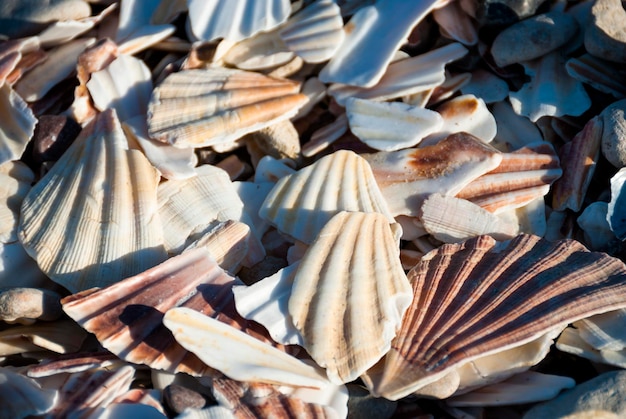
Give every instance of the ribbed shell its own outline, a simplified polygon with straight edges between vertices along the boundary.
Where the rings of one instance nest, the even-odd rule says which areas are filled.
[[[293,16],[280,28],[279,35],[290,50],[294,52],[307,62],[314,63],[322,62],[331,58],[339,48],[345,36],[343,29],[343,21],[339,7],[333,0],[318,0]]]
[[[33,415],[40,415],[49,411],[56,404],[58,397],[58,391],[50,389],[42,389],[40,385],[32,379],[12,371],[8,368],[0,368],[0,404],[2,407],[2,416],[6,418],[24,418]]]
[[[324,225],[336,214],[341,211],[377,212],[385,215],[389,223],[393,223],[393,219],[388,210],[386,203],[379,190],[367,161],[353,152],[342,150],[327,156],[291,175],[281,178],[270,192],[259,212],[260,216],[274,225],[280,231],[308,244],[312,242]]]
[[[412,298],[410,286],[400,263],[398,244],[387,219],[383,215],[374,213],[342,212],[331,218],[302,259],[295,276],[288,306],[294,325],[301,332],[305,349],[319,365],[325,367],[330,380],[335,383],[344,383],[354,380],[380,359],[388,350],[404,313]]]
[[[38,263],[41,269],[52,279],[72,292],[80,291],[96,286],[106,286],[156,265],[165,259],[161,224],[157,212],[157,194],[158,174],[140,151],[127,149],[125,138],[114,111],[106,111],[98,116],[88,125],[52,169],[31,190],[23,202],[18,235],[26,250]]]
[[[309,100],[305,95],[299,93],[299,84],[288,80],[269,77],[258,73],[222,68],[212,68],[204,70],[187,70],[170,75],[154,90],[148,109],[148,124],[150,136],[155,139],[181,147],[202,147],[224,143],[235,140],[246,134],[291,117]]]
[[[95,335],[104,347],[128,362],[147,364],[152,368],[173,372],[184,372],[194,375],[206,375],[216,373],[179,345],[162,323],[163,314],[172,307],[183,306],[214,316],[223,321],[238,324],[245,330],[247,323],[235,312],[231,287],[237,281],[222,270],[204,248],[197,248],[184,253],[140,274],[103,289],[87,291],[67,297],[62,301],[64,311],[84,328]],[[245,331],[256,337],[263,336],[251,330]]]
[[[0,243],[11,243],[17,241],[17,230],[20,206],[24,198],[30,189],[31,184],[34,180],[34,175],[30,168],[23,163],[18,161],[11,161],[0,165]]]
[[[485,142],[490,142],[495,137],[497,129],[495,119],[486,106],[485,101],[470,94],[459,96],[454,98],[437,107],[436,111],[442,116],[442,123],[441,130],[435,134],[429,136],[429,140],[440,140],[452,133],[463,132],[473,135]]]
[[[405,317],[401,328],[382,364],[382,372],[372,379],[371,389],[373,393],[392,399],[403,397],[436,380],[452,369],[476,358],[517,346],[534,339],[554,328],[592,315],[626,306],[626,266],[620,261],[605,254],[588,252],[579,242],[568,240],[552,243],[535,236],[521,235],[511,241],[500,244],[488,236],[481,236],[458,245],[445,245],[427,255],[407,274],[414,288],[414,300]]]
[[[622,98],[626,96],[626,86],[621,82],[626,76],[626,71],[621,65],[597,58],[589,54],[582,54],[581,56],[569,59],[566,63],[565,68],[568,74],[575,79],[587,84],[602,92],[608,93],[618,98]]]
[[[2,124],[0,124],[0,164],[10,161],[18,160],[24,152],[28,143],[34,132],[37,120],[33,113],[24,101],[7,83],[0,87],[0,115],[3,115]]]

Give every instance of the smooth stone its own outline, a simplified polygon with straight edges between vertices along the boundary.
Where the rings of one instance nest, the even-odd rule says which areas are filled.
[[[177,384],[170,384],[164,389],[163,396],[166,404],[174,413],[179,414],[188,408],[197,409],[203,409],[207,404],[207,400],[203,395],[195,391]]]
[[[591,10],[592,18],[592,24],[586,28],[584,43],[587,50],[590,54],[613,62],[622,63],[626,63],[626,12],[620,0],[597,0]]]
[[[71,118],[60,115],[44,115],[40,117],[35,129],[33,137],[33,158],[38,164],[47,161],[54,161],[58,160],[71,144],[81,131],[81,126]]]
[[[350,384],[347,387],[349,393],[348,406],[348,412],[347,419],[367,418],[376,419],[381,419],[390,418],[395,413],[397,406],[397,402],[388,400],[384,398],[378,398],[371,395],[368,390],[358,385]]]
[[[610,105],[602,111],[600,115],[602,119],[604,126],[602,135],[601,146],[602,153],[609,162],[618,169],[626,166],[626,99],[623,99]]]
[[[580,415],[590,411],[600,411],[611,412],[620,417],[626,417],[626,371],[613,371],[601,375],[579,385],[550,401],[536,405],[524,414],[524,419],[545,418],[559,418],[571,415]]]
[[[44,24],[54,21],[61,20],[65,21],[85,18],[91,16],[91,7],[86,1],[80,0],[2,0],[0,3],[0,34],[13,38],[35,34],[47,26]]]
[[[531,60],[538,58],[554,50],[565,43],[575,35],[578,29],[578,24],[574,18],[566,14],[558,12],[549,12],[519,22],[500,32],[493,42],[491,53],[496,64],[500,67]]]
[[[480,26],[493,26],[510,25],[524,18],[534,15],[538,8],[546,0],[478,0],[477,4],[476,17]]]
[[[62,296],[51,290],[32,288],[12,288],[6,290],[0,291],[0,320],[10,323],[32,324],[35,320],[51,321],[59,319],[63,313],[60,301]]]

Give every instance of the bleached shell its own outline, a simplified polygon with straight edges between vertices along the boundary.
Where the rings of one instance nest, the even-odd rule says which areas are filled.
[[[600,150],[603,125],[602,120],[597,116],[589,120],[585,125],[582,131],[577,134],[571,142],[564,145],[561,150],[561,159],[563,163],[563,176],[553,185],[553,208],[559,212],[568,208],[574,211],[580,210],[600,155]]]
[[[37,36],[42,47],[47,48],[64,44],[87,32],[118,8],[116,4],[112,4],[104,8],[99,14],[74,20],[61,20],[53,22],[41,32]]]
[[[622,309],[600,314],[583,319],[573,324],[577,329],[580,337],[596,349],[602,351],[606,350],[613,351],[623,351],[626,347],[626,334],[623,326],[626,319],[626,310]]]
[[[146,364],[153,368],[173,372],[185,372],[192,375],[214,375],[215,371],[180,346],[162,324],[163,315],[168,309],[178,306],[188,307],[239,327],[251,335],[261,339],[268,339],[248,326],[250,325],[235,312],[231,287],[238,281],[223,271],[211,257],[206,249],[201,247],[183,253],[145,272],[102,289],[87,291],[67,297],[62,301],[64,311],[89,332],[94,333],[103,346],[121,358],[129,362]]]
[[[457,243],[476,236],[487,234],[498,240],[508,240],[518,234],[518,225],[509,222],[466,200],[439,194],[431,194],[423,203],[421,209],[421,221],[426,231],[437,239],[445,243]]]
[[[565,69],[569,75],[579,81],[587,84],[602,92],[611,94],[617,98],[622,98],[626,96],[626,87],[622,81],[626,78],[626,72],[622,66],[593,56],[589,54],[584,54],[579,57],[570,58],[565,65]]]
[[[22,201],[30,189],[31,184],[34,180],[34,173],[24,163],[17,161],[10,161],[0,165],[0,243],[11,243],[17,241],[17,229],[20,209]]]
[[[291,356],[228,325],[209,317],[188,308],[181,307],[168,310],[163,319],[163,323],[173,334],[178,343],[195,354],[208,365],[217,369],[229,377],[237,380],[297,386],[305,386],[322,387],[326,385],[326,380],[316,369]]]
[[[322,127],[317,130],[311,135],[311,139],[303,145],[302,150],[303,156],[310,157],[320,152],[342,137],[348,131],[349,125],[347,114],[343,113],[337,117],[336,120],[328,125]]]
[[[39,268],[35,260],[30,257],[26,252],[22,244],[18,241],[11,243],[0,243],[0,287],[33,287],[50,288],[56,286]]]
[[[135,32],[145,26],[150,26],[152,22],[152,18],[162,2],[157,0],[142,1],[136,0],[126,0],[124,3],[119,5],[119,19],[115,39],[118,44],[131,36]]]
[[[291,10],[289,0],[280,0],[276,1],[268,0],[246,0],[235,3],[229,0],[188,0],[190,30],[197,40],[210,41],[221,38],[233,41],[238,41],[249,37],[260,31],[267,31],[279,25],[287,19]]]
[[[626,180],[626,168],[622,168],[610,179],[611,187],[611,199],[608,205],[606,218],[613,233],[621,240],[626,239],[626,223],[623,216],[626,202],[626,188],[624,188],[624,183]]]
[[[397,242],[387,220],[383,215],[374,213],[342,212],[334,216],[323,228],[300,262],[288,302],[288,309],[294,324],[302,336],[303,346],[319,365],[326,368],[330,380],[335,383],[344,383],[354,380],[375,363],[389,350],[391,341],[412,298],[409,284],[400,262]]]
[[[277,31],[259,33],[252,37],[243,40],[234,44],[226,40],[222,41],[217,48],[214,59],[218,58],[225,63],[243,70],[266,70],[273,69],[279,66],[284,65],[294,58],[295,54],[289,50],[280,37]],[[219,49],[227,49],[223,54]]]
[[[433,10],[432,16],[439,26],[439,30],[443,36],[460,42],[465,45],[474,45],[478,43],[478,32],[473,21],[467,13],[462,9],[461,1],[451,1],[444,6]]]
[[[607,250],[611,244],[615,243],[616,237],[614,233],[611,229],[607,219],[608,207],[608,202],[598,201],[587,205],[583,212],[576,220],[577,224],[584,231],[584,243],[593,250]]]
[[[344,39],[343,22],[338,4],[331,0],[318,0],[292,16],[279,30],[279,35],[288,48],[306,61],[312,63],[319,63],[327,60],[334,56]]]
[[[378,374],[369,385],[372,393],[393,399],[398,399],[444,376],[454,369],[474,359],[520,345],[533,340],[555,328],[586,317],[625,307],[626,267],[622,262],[605,254],[589,252],[577,242],[570,240],[551,243],[536,236],[521,235],[507,243],[498,244],[488,236],[481,236],[459,245],[447,244],[424,256],[408,275],[413,284],[415,296],[391,349],[384,358]]]
[[[367,145],[378,150],[393,151],[417,145],[423,138],[441,129],[443,121],[439,113],[423,108],[411,106],[400,102],[377,102],[354,98],[349,98],[346,103],[346,110],[351,131]]]
[[[61,356],[57,356],[45,359],[36,365],[31,365],[26,372],[29,377],[38,378],[50,376],[63,373],[75,373],[100,368],[120,367],[125,363],[112,353],[107,351],[105,352],[72,353]]]
[[[429,135],[427,139],[430,142],[435,142],[440,140],[453,133],[460,132],[466,132],[488,143],[494,138],[497,130],[495,119],[486,106],[483,100],[473,95],[470,94],[456,97],[439,106],[436,110],[441,116],[443,120],[441,129],[437,133]]]
[[[512,151],[530,144],[543,141],[544,140],[538,127],[527,118],[516,114],[508,101],[494,103],[491,109],[492,115],[496,118],[497,132],[495,137],[491,144],[503,151]]]
[[[180,147],[200,147],[227,143],[237,139],[246,134],[291,117],[309,99],[304,95],[299,93],[299,84],[289,80],[273,78],[260,74],[216,67],[204,70],[190,70],[178,72],[167,77],[153,92],[148,111],[148,124],[150,137]]]
[[[10,161],[19,159],[24,152],[28,143],[34,132],[37,121],[33,113],[24,101],[7,83],[0,87],[0,114],[4,116],[0,128],[0,164]]]
[[[257,238],[261,239],[270,226],[267,222],[260,218],[259,213],[259,209],[274,185],[273,183],[267,182],[232,182],[241,200],[244,204],[243,209],[246,215],[246,219],[249,220],[249,226]]]
[[[489,104],[502,101],[508,97],[509,91],[508,84],[502,79],[490,72],[481,68],[478,68],[471,73],[471,80],[465,85],[461,87],[461,91],[464,95],[471,94],[481,99],[486,103]]]
[[[336,214],[341,211],[378,212],[386,216],[389,223],[393,223],[393,219],[381,194],[367,161],[351,151],[339,151],[321,159],[297,172],[278,181],[264,202],[259,212],[260,216],[268,221],[283,233],[308,244],[312,242],[324,225]]]
[[[396,61],[390,64],[382,78],[372,87],[361,87],[344,84],[334,84],[329,87],[328,92],[342,107],[349,97],[378,100],[388,100],[433,89],[445,81],[444,67],[448,63],[464,56],[468,52],[461,44],[453,43],[417,56]]]
[[[32,379],[24,376],[7,368],[0,368],[0,405],[2,405],[2,416],[8,418],[22,418],[47,413],[55,404],[58,397],[58,391],[51,389],[42,389],[40,385]]]
[[[68,320],[52,322],[41,322],[30,325],[22,325],[11,327],[0,332],[0,356],[23,353],[25,352],[47,350],[61,354],[77,352],[88,335],[74,323]]]
[[[200,231],[214,221],[241,220],[243,212],[243,205],[227,173],[222,169],[209,165],[203,165],[196,168],[197,176],[181,180],[169,180],[160,184],[158,188],[158,200],[159,214],[164,226],[164,244],[167,251],[172,254],[180,253],[186,245],[187,240],[191,234]]]
[[[598,350],[582,339],[577,329],[568,326],[559,337],[556,343],[556,348],[561,351],[585,358],[594,362],[612,365],[622,368],[626,368],[626,351]]]
[[[320,73],[320,80],[326,83],[339,83],[351,85],[370,87],[379,82],[394,54],[407,39],[413,27],[425,17],[432,9],[437,1],[431,0],[419,2],[408,2],[400,0],[384,0],[362,8],[354,14],[345,27],[346,36],[338,51]],[[393,25],[394,31],[388,31],[389,25]],[[384,37],[379,36],[380,33],[387,33]]]
[[[161,224],[157,211],[157,194],[158,174],[140,151],[127,149],[125,138],[114,111],[105,111],[89,124],[43,179],[32,188],[22,204],[19,237],[25,248],[49,277],[72,292],[110,284],[154,266],[165,259]]]
[[[454,195],[473,180],[497,167],[503,158],[501,153],[478,139],[466,133],[457,133],[449,136],[437,144],[420,148],[370,154],[362,156],[369,162],[377,182],[393,216],[402,215],[418,216],[421,205],[426,196],[435,193]]]

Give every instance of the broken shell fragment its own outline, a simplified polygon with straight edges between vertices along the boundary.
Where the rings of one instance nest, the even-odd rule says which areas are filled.
[[[625,212],[626,198],[626,188],[624,188],[624,183],[626,180],[626,168],[622,168],[610,179],[611,187],[611,199],[608,205],[606,219],[612,232],[622,241],[626,239],[626,217],[624,216]]]
[[[299,108],[308,101],[307,96],[299,93],[299,84],[289,80],[270,77],[256,73],[216,67],[204,70],[187,70],[172,74],[165,79],[153,92],[148,111],[148,124],[150,137],[180,147],[201,147],[227,143],[235,140],[246,134],[294,116]]]
[[[488,236],[481,236],[458,245],[447,244],[424,256],[408,275],[415,293],[413,304],[405,316],[401,329],[392,343],[392,348],[374,370],[369,372],[368,386],[373,393],[392,399],[403,397],[445,376],[458,367],[474,359],[529,342],[557,327],[596,314],[622,308],[626,305],[626,266],[620,261],[605,254],[588,252],[579,242],[568,240],[551,243],[532,235],[521,235],[511,241],[500,244]]]
[[[17,231],[20,207],[24,198],[27,194],[31,187],[31,184],[34,180],[34,174],[24,163],[17,161],[10,161],[0,165],[0,243],[12,243],[17,241]]]
[[[5,84],[0,87],[0,114],[4,115],[2,123],[0,126],[0,164],[10,161],[18,160],[24,152],[28,143],[34,132],[37,120],[25,101],[7,84]]]
[[[429,135],[426,141],[430,143],[438,141],[446,137],[450,134],[460,132],[465,132],[474,136],[489,144],[495,136],[497,129],[496,122],[494,117],[487,108],[483,100],[473,95],[469,94],[456,97],[437,107],[436,111],[441,115],[443,122],[440,130],[433,134]]]
[[[9,368],[2,367],[0,370],[0,404],[3,407],[2,416],[6,418],[13,418],[18,419],[46,413],[56,404],[58,397],[58,391],[51,389],[42,389],[40,385],[34,380],[16,372],[11,371]]]

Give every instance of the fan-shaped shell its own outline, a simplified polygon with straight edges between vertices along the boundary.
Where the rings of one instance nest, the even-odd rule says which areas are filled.
[[[37,120],[25,101],[7,84],[0,86],[0,114],[4,116],[0,128],[0,164],[20,158],[34,132]]]
[[[341,212],[333,217],[323,228],[301,261],[295,276],[288,304],[289,313],[295,326],[301,333],[304,347],[318,364],[327,368],[327,374],[332,382],[341,383],[352,381],[375,363],[389,350],[391,341],[412,298],[410,287],[400,263],[398,245],[388,221],[382,214],[350,212]]]
[[[373,393],[392,399],[397,399],[413,392],[445,375],[454,369],[476,358],[524,344],[557,327],[591,315],[626,307],[626,266],[620,261],[605,254],[589,252],[577,242],[568,240],[552,243],[535,236],[521,235],[511,241],[500,244],[488,236],[481,236],[459,245],[446,245],[426,255],[408,274],[414,290],[414,300],[389,351],[369,385]]]
[[[338,151],[293,174],[279,180],[264,202],[259,212],[260,216],[270,222],[281,231],[300,241],[310,244],[325,224],[336,214],[341,211],[377,212],[385,215],[391,224],[393,219],[377,186],[367,161],[351,151]]]
[[[110,284],[154,266],[165,259],[161,226],[157,211],[157,193],[158,174],[140,151],[127,149],[126,140],[113,110],[99,115],[89,124],[43,179],[34,186],[23,201],[18,235],[25,248],[49,277],[73,292]]]
[[[216,67],[204,70],[186,70],[168,76],[153,92],[148,111],[148,124],[150,136],[155,139],[181,147],[202,147],[230,142],[246,134],[291,117],[308,101],[307,96],[299,93],[299,84],[289,80],[275,78],[251,72]]]

